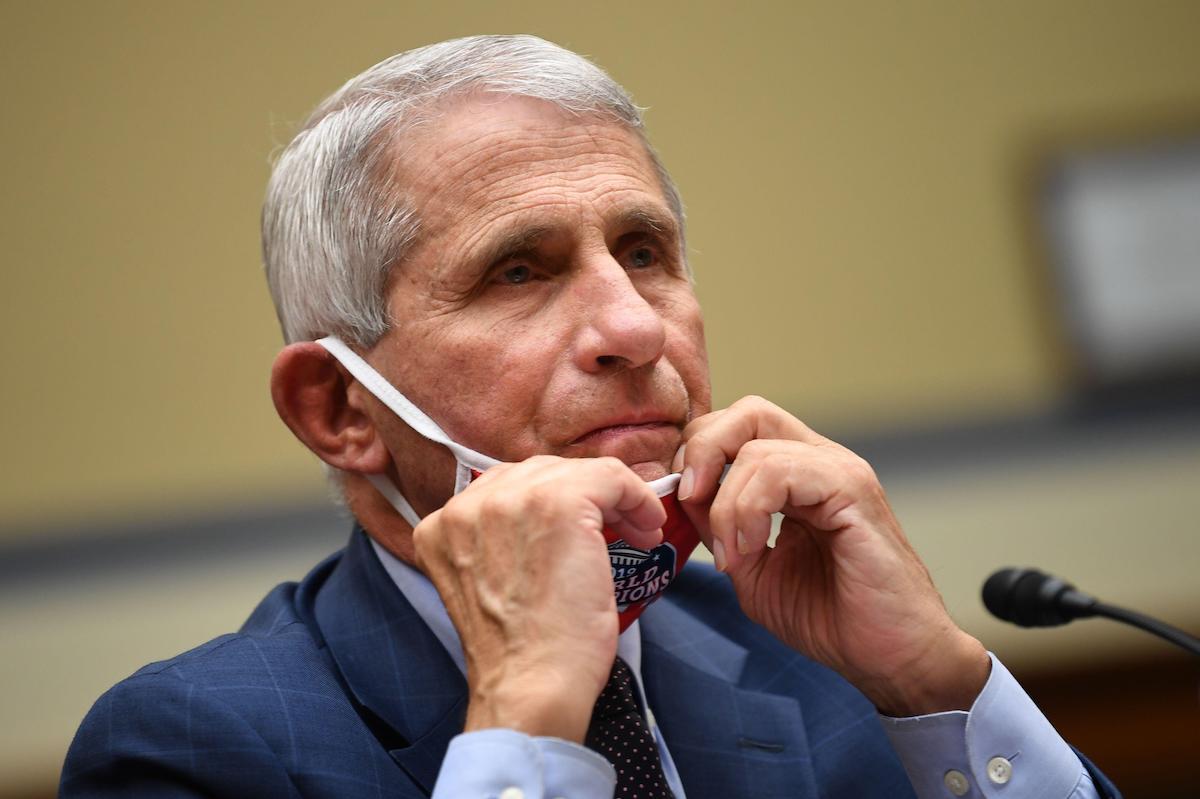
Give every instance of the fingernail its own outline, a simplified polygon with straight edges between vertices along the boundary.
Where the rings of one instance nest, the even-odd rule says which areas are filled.
[[[679,472],[683,467],[686,444],[682,444],[678,449],[673,459],[671,468],[672,472]]]
[[[713,555],[715,565],[718,571],[724,572],[726,567],[726,560],[724,547],[720,539],[713,538]]]
[[[742,554],[749,554],[750,548],[746,539],[742,531],[738,530],[736,536],[737,550]]]
[[[683,470],[678,490],[678,499],[685,500],[691,496],[694,488],[694,473],[691,467],[688,467]]]

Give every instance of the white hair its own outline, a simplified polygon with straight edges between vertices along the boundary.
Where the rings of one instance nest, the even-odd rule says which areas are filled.
[[[602,115],[636,132],[645,145],[668,203],[683,230],[683,210],[677,189],[646,138],[641,113],[626,92],[600,68],[583,57],[532,35],[466,37],[399,53],[357,75],[319,105],[275,163],[264,203],[262,222],[263,258],[269,286],[287,343],[334,335],[363,347],[371,347],[389,328],[385,291],[390,268],[402,261],[420,226],[420,211],[407,200],[404,186],[396,184],[397,139],[449,98],[477,91],[545,100],[573,113]]]

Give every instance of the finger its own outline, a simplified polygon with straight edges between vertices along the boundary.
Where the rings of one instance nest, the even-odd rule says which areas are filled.
[[[736,548],[740,555],[754,554],[767,547],[773,520],[773,514],[782,509],[788,498],[788,487],[780,478],[780,472],[786,468],[778,465],[785,456],[775,454],[766,456],[757,462],[737,495],[731,502],[734,528],[736,528]]]
[[[723,409],[705,414],[690,421],[685,427],[682,435],[684,442],[678,449],[672,463],[672,472],[681,472],[684,468],[684,457],[687,439],[715,422],[727,410]]]
[[[561,471],[553,477],[563,480],[600,511],[601,519],[615,533],[636,548],[650,549],[662,541],[662,526],[668,517],[661,501],[647,483],[616,458],[598,458],[563,462]]]
[[[663,542],[664,534],[661,527],[652,531],[641,529],[622,520],[617,520],[612,522],[606,522],[607,529],[619,539],[636,548],[643,550],[652,550]]]
[[[515,464],[503,464],[488,470],[487,475],[496,474],[487,484],[491,491],[519,493],[537,489],[545,494],[547,504],[553,506],[563,499],[573,497],[583,501],[587,506],[577,518],[568,521],[574,524],[585,522],[588,515],[592,515],[598,528],[602,523],[635,547],[650,549],[662,541],[661,527],[666,522],[666,512],[660,500],[649,485],[618,459],[610,457],[600,458],[570,459],[548,456],[536,456]]]
[[[695,469],[686,469],[686,451],[688,439],[711,427],[729,409],[723,409],[711,412],[689,422],[685,428],[682,435],[684,443],[678,449],[671,469],[682,474],[680,486],[678,493],[681,499],[685,499],[694,493],[693,488]]]
[[[717,488],[724,465],[733,461],[744,444],[757,439],[781,439],[799,441],[815,445],[828,444],[827,440],[817,434],[801,422],[771,403],[759,397],[747,397],[737,402],[718,417],[692,429],[685,429],[684,477],[681,481],[680,498],[685,501],[702,502],[712,497]]]
[[[737,585],[751,574],[765,566],[769,558],[775,556],[775,551],[769,548],[764,547],[748,554],[743,555],[739,553],[735,554],[736,561],[728,565],[725,571]]]
[[[433,511],[425,517],[421,521],[413,530],[412,537],[414,564],[415,568],[423,574],[433,579],[432,571],[438,558],[436,550],[439,542],[431,531],[436,530],[443,510],[439,508]]]
[[[824,529],[838,529],[834,516],[857,500],[860,492],[855,489],[854,475],[836,452],[827,448],[793,441],[758,440],[743,447],[720,488],[709,513],[715,537],[720,536],[730,567],[736,567],[743,556],[754,554],[765,548],[770,535],[773,514],[780,512],[793,516],[805,509],[820,507],[818,514],[805,514],[806,520]]]
[[[725,476],[710,507],[709,517],[713,538],[721,542],[722,553],[730,569],[736,569],[743,558],[765,548],[770,535],[773,514],[783,508],[787,501],[787,486],[773,483],[780,471],[774,459],[818,457],[816,447],[798,442],[759,439],[743,446]],[[772,467],[764,474],[764,466]]]
[[[769,507],[769,513],[782,512],[791,518],[801,518],[812,527],[833,532],[845,526],[847,519],[841,512],[852,506],[862,507],[862,501],[868,498],[862,490],[865,484],[848,462],[829,449],[790,442],[787,446],[766,455],[744,488],[735,513],[735,525],[744,525]]]
[[[719,547],[721,556],[718,560],[725,570],[735,568],[740,560],[737,542],[737,528],[735,514],[736,499],[757,465],[751,457],[737,459],[729,469],[710,506],[708,515],[711,533],[715,547]]]

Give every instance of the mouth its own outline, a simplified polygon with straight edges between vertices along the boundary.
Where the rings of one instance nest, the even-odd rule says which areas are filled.
[[[665,420],[652,420],[639,422],[620,422],[595,428],[571,442],[571,446],[599,445],[609,443],[615,443],[629,438],[647,435],[658,437],[667,432],[678,433],[679,427],[675,424]]]
[[[671,461],[681,442],[684,423],[666,413],[657,411],[628,413],[606,419],[569,443],[565,454],[569,457],[614,457],[622,461],[643,479],[650,480],[661,477],[669,472]]]

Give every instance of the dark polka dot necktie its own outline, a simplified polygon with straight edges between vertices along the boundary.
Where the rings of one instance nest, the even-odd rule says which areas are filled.
[[[617,774],[617,781],[614,799],[674,799],[662,769],[656,743],[639,708],[634,692],[633,675],[627,663],[618,657],[615,661],[609,680],[596,702],[584,745],[601,754],[613,764]]]

